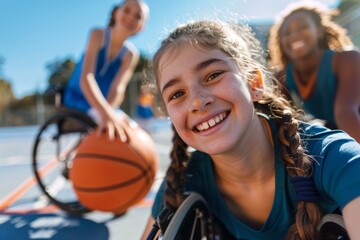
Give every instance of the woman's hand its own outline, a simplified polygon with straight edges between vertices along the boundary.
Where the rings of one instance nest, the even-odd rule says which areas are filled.
[[[107,113],[99,114],[95,113],[99,116],[94,117],[97,118],[98,125],[97,130],[97,135],[106,134],[111,141],[113,140],[117,137],[119,137],[122,142],[126,142],[128,139],[128,129],[133,127],[135,126],[129,122],[131,121],[127,115],[121,112],[117,112],[113,111],[111,113]],[[95,114],[90,114],[93,115]]]
[[[127,140],[127,135],[126,130],[129,126],[128,122],[125,118],[121,119],[117,119],[105,118],[100,121],[100,122],[98,126],[97,131],[99,135],[102,134],[106,133],[111,141],[115,139],[118,136],[122,142],[126,142]]]

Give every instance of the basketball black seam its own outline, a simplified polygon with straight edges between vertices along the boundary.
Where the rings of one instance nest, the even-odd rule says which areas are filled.
[[[143,177],[145,177],[148,181],[149,175],[145,168],[142,167],[142,165],[135,163],[123,158],[120,158],[106,155],[93,153],[79,153],[78,152],[77,157],[78,158],[96,157],[100,158],[113,161],[121,161],[133,166],[139,169],[140,171],[140,175],[125,182],[118,184],[110,186],[94,188],[90,188],[75,186],[73,187],[77,190],[85,192],[90,192],[107,191],[123,187],[130,185]]]
[[[95,157],[102,158],[107,160],[116,161],[121,161],[126,163],[130,165],[132,165],[143,170],[143,167],[139,164],[133,162],[123,158],[115,157],[107,155],[100,154],[94,153],[78,153],[76,157],[77,158],[86,158],[90,157],[94,158]]]

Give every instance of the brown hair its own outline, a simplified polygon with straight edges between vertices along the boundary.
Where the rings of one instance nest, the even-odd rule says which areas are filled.
[[[289,176],[311,176],[312,164],[309,157],[305,153],[298,130],[297,112],[293,109],[288,101],[280,95],[275,80],[266,70],[259,41],[254,36],[248,27],[235,24],[226,24],[221,22],[209,21],[198,21],[181,26],[174,30],[162,43],[160,48],[153,57],[155,79],[159,74],[159,61],[165,52],[172,52],[179,46],[183,44],[192,44],[207,49],[218,49],[222,51],[232,58],[238,65],[244,79],[251,80],[254,76],[254,69],[260,69],[264,76],[266,85],[264,94],[262,99],[254,104],[257,111],[268,115],[273,118],[280,128],[278,137],[281,144],[281,151]],[[189,159],[188,146],[180,137],[173,127],[174,132],[173,143],[173,148],[171,152],[171,163],[166,174],[167,188],[165,192],[165,200],[167,205],[175,209],[179,207],[184,198],[183,191],[183,186],[185,175],[186,166]],[[317,239],[317,234],[316,227],[320,221],[321,215],[318,206],[312,202],[299,202],[297,205],[296,222],[291,228],[288,233],[288,239]]]
[[[113,27],[115,23],[115,16],[116,12],[119,8],[121,6],[114,6],[111,11],[110,18],[108,23],[108,27]]]
[[[279,14],[279,18],[274,25],[270,28],[269,35],[268,47],[270,54],[270,67],[277,67],[282,68],[291,61],[286,55],[283,50],[280,43],[280,32],[284,22],[293,14],[299,12],[303,12],[309,16],[318,28],[322,28],[324,32],[323,36],[318,41],[319,47],[325,49],[331,49],[335,51],[340,51],[354,46],[351,40],[347,35],[346,30],[332,20],[339,12],[335,10],[330,10],[320,3],[315,1],[299,1],[291,4]]]

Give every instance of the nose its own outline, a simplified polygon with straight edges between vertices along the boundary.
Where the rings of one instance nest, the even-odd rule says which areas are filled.
[[[192,99],[191,104],[190,111],[194,113],[196,112],[205,111],[206,111],[210,104],[214,101],[214,97],[207,91],[203,89],[198,91],[197,91],[193,94],[194,96]]]

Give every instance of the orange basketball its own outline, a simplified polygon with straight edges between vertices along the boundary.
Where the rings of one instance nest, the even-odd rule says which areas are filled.
[[[110,141],[105,134],[99,136],[95,133],[90,134],[84,138],[78,147],[77,152],[70,170],[70,177],[76,194],[80,202],[86,207],[92,210],[107,211],[117,213],[121,213],[125,211],[130,207],[142,200],[149,191],[154,181],[158,160],[154,142],[150,136],[140,127],[128,130],[128,143],[123,143],[118,139]]]

